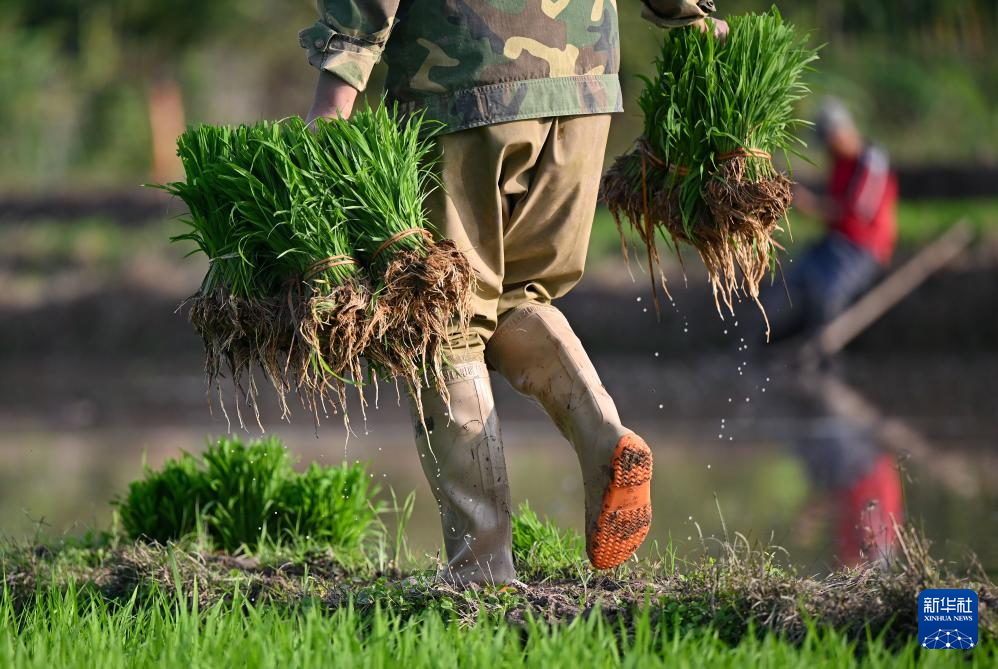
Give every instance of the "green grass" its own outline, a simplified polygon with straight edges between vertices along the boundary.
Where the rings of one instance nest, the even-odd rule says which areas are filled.
[[[574,575],[580,567],[584,558],[585,544],[583,537],[573,530],[564,530],[549,519],[540,518],[530,506],[528,502],[524,502],[515,516],[512,529],[513,553],[521,577],[539,576],[566,573]]]
[[[325,667],[329,666],[372,667],[605,667],[780,667],[993,666],[997,647],[985,644],[968,653],[921,651],[913,641],[893,649],[876,639],[854,642],[834,632],[810,630],[799,645],[772,636],[750,634],[731,645],[709,629],[687,632],[646,611],[623,626],[598,615],[580,617],[564,625],[550,625],[530,617],[516,626],[484,615],[468,625],[437,611],[408,616],[376,607],[372,610],[349,605],[327,613],[318,600],[306,600],[296,607],[285,609],[257,605],[249,594],[234,592],[231,599],[203,609],[163,593],[141,607],[134,598],[112,605],[72,589],[62,592],[48,591],[32,606],[18,613],[9,597],[0,600],[0,666],[16,669],[32,667]]]

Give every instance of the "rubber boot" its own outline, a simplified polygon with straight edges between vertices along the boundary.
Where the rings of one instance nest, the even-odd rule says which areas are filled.
[[[482,354],[453,358],[444,373],[450,397],[450,408],[436,392],[424,389],[422,399],[424,421],[413,411],[417,447],[422,467],[438,503],[448,564],[439,576],[461,587],[473,584],[499,585],[514,582],[515,576],[512,555],[510,496],[503,450],[488,372]]]
[[[633,555],[648,533],[651,520],[650,482],[652,470],[652,454],[645,442],[621,424],[617,411],[577,337],[560,311],[551,305],[533,303],[521,306],[504,314],[486,349],[487,360],[519,392],[539,402],[577,453],[582,472],[585,495],[587,554],[596,569],[608,569],[617,566]]]

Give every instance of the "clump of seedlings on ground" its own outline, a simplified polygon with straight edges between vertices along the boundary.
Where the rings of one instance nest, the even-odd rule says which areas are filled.
[[[773,163],[773,155],[789,153],[802,143],[794,134],[803,122],[795,118],[794,105],[809,92],[802,79],[818,53],[776,12],[732,17],[729,37],[723,43],[712,34],[693,30],[671,31],[656,62],[656,76],[647,80],[639,100],[644,116],[644,133],[632,151],[618,158],[603,179],[602,194],[623,236],[624,221],[631,225],[645,248],[654,291],[656,272],[666,290],[656,239],[661,235],[679,252],[680,243],[694,247],[705,265],[719,312],[744,295],[758,303],[760,284],[774,268],[780,245],[774,238],[785,219],[792,197],[791,182]]]
[[[201,126],[189,129],[178,141],[187,180],[162,187],[188,204],[190,230],[174,239],[192,242],[209,260],[209,268],[199,292],[187,301],[191,322],[204,341],[208,382],[225,410],[220,378],[227,374],[233,383],[240,425],[243,405],[251,407],[260,423],[254,372],[258,368],[274,388],[286,418],[288,394],[296,394],[317,419],[331,411],[346,414],[347,387],[357,387],[364,408],[363,386],[379,377],[401,379],[416,396],[424,385],[443,387],[443,346],[450,323],[467,324],[473,274],[468,262],[451,241],[435,241],[422,204],[434,183],[428,128],[418,115],[402,120],[393,109],[383,106],[359,111],[349,120],[318,120],[312,129],[296,118],[237,127]]]

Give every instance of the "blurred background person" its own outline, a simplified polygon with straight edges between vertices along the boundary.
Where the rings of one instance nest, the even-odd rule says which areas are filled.
[[[794,194],[794,207],[803,213],[821,219],[825,228],[824,236],[787,273],[785,282],[777,281],[763,299],[772,324],[771,342],[816,330],[842,312],[873,285],[891,260],[897,236],[896,214],[898,195],[897,181],[885,149],[871,144],[863,137],[846,107],[838,99],[828,98],[822,104],[815,125],[818,137],[829,156],[829,170],[824,189],[820,194],[798,184]]]

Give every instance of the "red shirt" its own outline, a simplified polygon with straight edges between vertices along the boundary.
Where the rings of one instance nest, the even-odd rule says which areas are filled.
[[[840,158],[835,160],[826,193],[835,205],[836,214],[826,222],[830,230],[840,233],[852,242],[868,251],[882,264],[889,264],[897,237],[896,208],[898,196],[897,178],[890,167],[887,155],[879,148],[869,147],[857,158]]]

